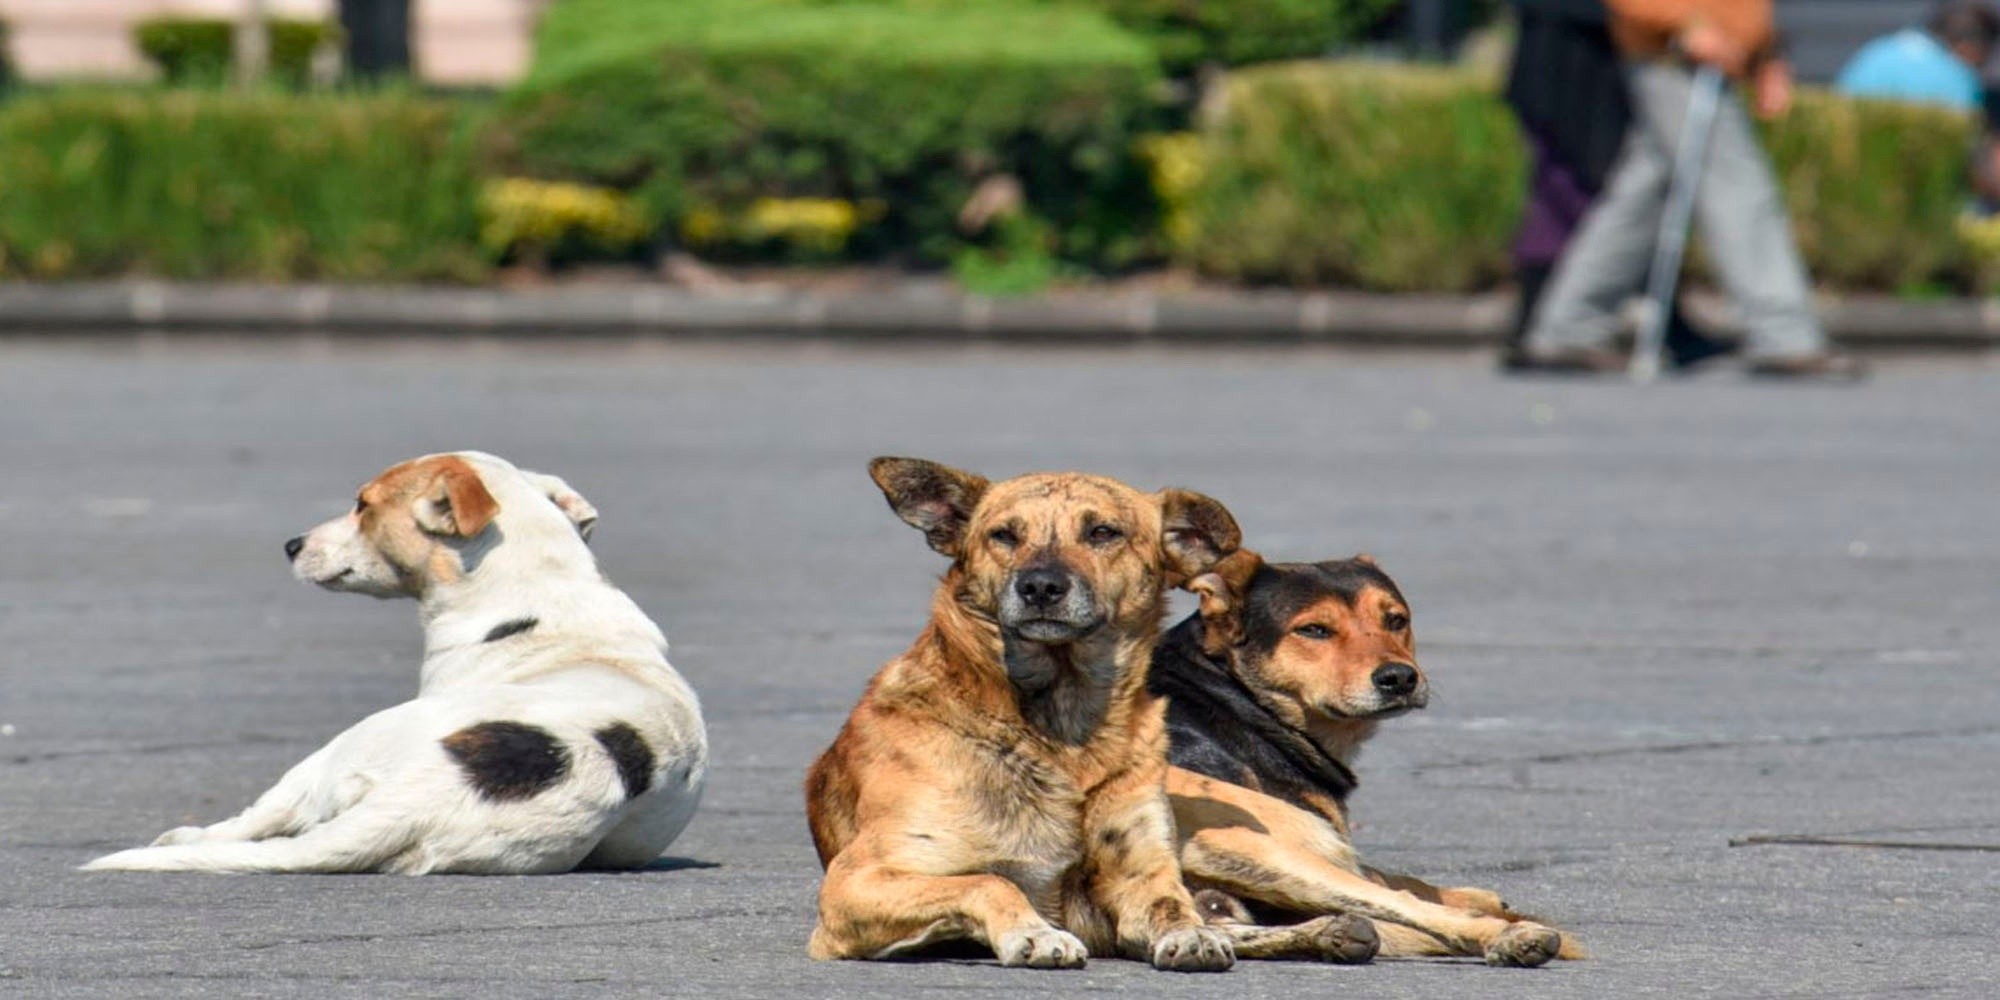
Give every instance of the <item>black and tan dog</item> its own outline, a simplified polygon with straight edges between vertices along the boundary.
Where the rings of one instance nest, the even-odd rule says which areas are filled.
[[[1236,956],[1228,931],[1205,927],[1176,866],[1173,821],[1163,787],[1167,746],[1163,702],[1145,691],[1145,674],[1165,608],[1164,589],[1205,571],[1238,546],[1239,530],[1225,508],[1208,497],[1175,489],[1147,495],[1110,479],[1080,474],[1038,474],[997,482],[921,460],[882,458],[869,470],[896,513],[952,561],[932,602],[931,619],[911,648],[878,672],[831,747],[813,764],[806,785],[809,823],[826,872],[809,953],[816,958],[886,959],[952,941],[988,947],[1004,965],[1074,968],[1090,954],[1116,954],[1179,970],[1225,970]]]
[[[1155,650],[1150,688],[1170,700],[1171,763],[1167,784],[1181,839],[1180,861],[1205,917],[1218,927],[1287,923],[1339,913],[1374,918],[1374,928],[1346,927],[1351,946],[1334,960],[1367,960],[1376,937],[1383,956],[1477,955],[1496,965],[1532,966],[1584,954],[1574,941],[1506,909],[1496,894],[1475,888],[1436,888],[1409,877],[1378,872],[1360,864],[1349,841],[1345,799],[1357,784],[1348,762],[1382,720],[1426,705],[1429,686],[1415,659],[1409,607],[1396,585],[1368,556],[1309,564],[1267,564],[1250,550],[1240,550],[1186,585],[1202,599],[1200,609],[1164,636]]]

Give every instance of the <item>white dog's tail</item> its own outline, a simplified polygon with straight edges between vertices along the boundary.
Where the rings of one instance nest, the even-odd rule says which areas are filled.
[[[111,870],[167,872],[270,872],[331,873],[380,871],[417,844],[420,832],[408,817],[380,807],[370,810],[363,801],[343,814],[296,837],[278,837],[257,841],[217,841],[147,847],[122,851],[95,859],[81,867],[85,871]]]

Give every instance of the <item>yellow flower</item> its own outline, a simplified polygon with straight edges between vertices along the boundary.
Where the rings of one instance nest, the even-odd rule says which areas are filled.
[[[547,248],[568,237],[581,237],[608,249],[624,249],[644,239],[649,231],[647,220],[632,199],[614,190],[561,182],[545,182],[520,177],[490,181],[481,193],[482,241],[494,254],[526,246]]]

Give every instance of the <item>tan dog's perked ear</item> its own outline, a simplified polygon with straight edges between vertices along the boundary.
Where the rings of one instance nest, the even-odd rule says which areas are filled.
[[[415,504],[413,512],[416,521],[423,530],[436,535],[472,538],[484,531],[500,510],[498,504],[470,463],[456,457],[437,459],[435,479]]]
[[[1183,587],[1200,598],[1199,612],[1203,623],[1203,647],[1209,654],[1218,656],[1243,639],[1242,608],[1251,581],[1264,564],[1260,555],[1252,550],[1240,549],[1218,562],[1208,571],[1189,580]]]
[[[901,520],[923,532],[930,546],[940,553],[955,559],[959,556],[965,530],[978,503],[990,484],[984,477],[925,460],[895,457],[877,457],[870,462],[869,473]]]
[[[552,501],[569,519],[581,537],[587,542],[599,517],[597,509],[584,497],[561,478],[553,475],[523,470],[524,476]]]
[[[1204,495],[1190,491],[1170,488],[1155,494],[1161,506],[1167,582],[1169,586],[1181,586],[1187,581],[1205,572],[1239,548],[1241,541],[1240,530],[1233,517],[1221,503]]]

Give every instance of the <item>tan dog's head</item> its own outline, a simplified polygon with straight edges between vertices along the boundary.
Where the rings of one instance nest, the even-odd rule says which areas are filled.
[[[1393,581],[1368,556],[1301,564],[1266,564],[1254,551],[1241,550],[1185,585],[1201,599],[1204,644],[1211,655],[1226,657],[1234,673],[1293,725],[1308,730],[1314,722],[1381,719],[1428,704],[1429,685],[1415,658],[1409,606]]]
[[[957,603],[976,617],[996,623],[1009,640],[1048,645],[1074,643],[1107,629],[1156,628],[1164,605],[1162,590],[1206,571],[1240,544],[1240,530],[1224,506],[1206,496],[1174,488],[1147,495],[1113,479],[1077,473],[1031,474],[994,484],[979,476],[923,460],[884,457],[873,460],[869,472],[901,519],[924,532],[933,549],[953,559]]]
[[[587,538],[598,516],[594,506],[557,477],[520,470],[501,458],[474,451],[427,455],[391,467],[361,487],[352,510],[284,543],[297,578],[334,590],[363,593],[378,597],[423,596],[438,585],[457,582],[476,570],[484,555],[504,540],[513,544],[575,546]]]

